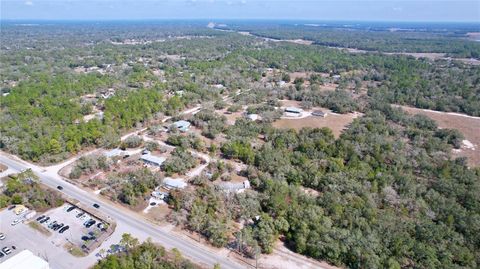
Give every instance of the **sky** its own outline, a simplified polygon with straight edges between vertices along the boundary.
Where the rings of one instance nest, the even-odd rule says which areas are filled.
[[[17,20],[134,20],[159,19],[294,19],[326,21],[330,20],[345,21],[407,21],[480,22],[480,0],[356,0],[213,0],[0,0],[0,19]]]

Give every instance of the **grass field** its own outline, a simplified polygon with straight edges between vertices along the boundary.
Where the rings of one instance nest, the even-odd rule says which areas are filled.
[[[338,138],[344,129],[357,117],[362,114],[357,113],[341,114],[333,114],[328,111],[327,117],[323,118],[323,117],[310,116],[305,118],[299,119],[293,118],[289,119],[283,118],[274,122],[272,125],[277,128],[290,128],[294,129],[299,130],[305,127],[318,128],[327,127],[331,129],[336,138]]]
[[[468,164],[471,166],[480,166],[480,117],[473,117],[459,114],[442,112],[421,109],[402,106],[403,109],[409,113],[414,114],[422,114],[427,116],[436,121],[440,128],[452,128],[460,131],[468,142],[465,142],[461,149],[453,152],[454,156],[468,157]],[[469,141],[473,146],[473,148],[467,146]]]

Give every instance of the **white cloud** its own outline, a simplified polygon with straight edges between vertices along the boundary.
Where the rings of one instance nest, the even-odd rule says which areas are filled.
[[[27,1],[26,0],[24,4],[28,6],[33,6],[34,4],[32,1],[28,0]]]

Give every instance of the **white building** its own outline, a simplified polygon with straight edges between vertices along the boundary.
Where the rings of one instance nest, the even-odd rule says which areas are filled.
[[[119,156],[123,156],[127,154],[127,152],[118,148],[114,148],[116,149],[113,149],[104,153],[104,156],[108,158],[119,157]]]
[[[167,189],[183,189],[187,186],[187,182],[186,184],[183,179],[179,178],[173,179],[175,178],[173,178],[168,177],[163,180],[163,186]]]
[[[39,257],[35,255],[29,250],[23,250],[10,258],[0,263],[0,269],[50,269],[48,262]]]
[[[163,157],[156,156],[149,154],[145,154],[140,157],[140,159],[146,163],[151,165],[160,167],[166,159]]]

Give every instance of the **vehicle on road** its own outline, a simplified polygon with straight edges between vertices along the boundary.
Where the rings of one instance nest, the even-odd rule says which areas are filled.
[[[6,247],[4,247],[3,249],[2,247],[2,252],[7,255],[8,255],[12,252],[10,248]]]
[[[94,207],[98,209],[98,208],[101,206],[96,203],[94,203],[93,206]]]
[[[59,185],[57,187],[58,190],[63,190],[63,187]]]
[[[47,216],[47,217],[39,221],[40,223],[44,223],[48,221],[49,219],[50,221],[50,217]]]
[[[13,205],[9,207],[8,206],[8,210],[13,210],[16,206],[17,205]]]
[[[12,221],[11,225],[14,226],[21,222],[22,222],[24,221],[20,219],[16,219]]]
[[[6,237],[4,233],[0,233],[0,240],[4,240]]]

